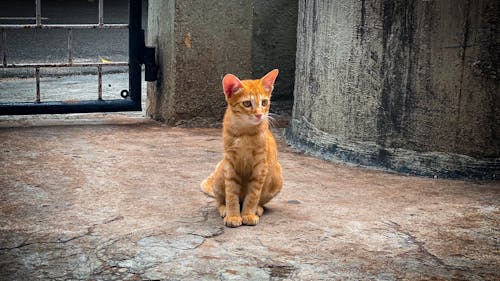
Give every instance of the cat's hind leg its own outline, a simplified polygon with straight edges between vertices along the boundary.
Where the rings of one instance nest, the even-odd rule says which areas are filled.
[[[204,179],[200,185],[201,190],[206,194],[212,197],[216,197],[215,196],[213,185],[217,181],[217,177],[220,176],[221,172],[220,170],[222,165],[221,165],[223,161],[222,159],[217,165],[215,171],[208,177],[205,180]]]
[[[256,212],[259,217],[263,215],[264,211],[264,210],[263,206],[259,205],[257,208],[257,212]]]
[[[212,188],[214,196],[216,200],[216,206],[220,216],[224,218],[226,215],[226,199],[225,188],[224,167],[223,169],[224,164],[224,160],[221,160],[218,164],[212,178]]]
[[[221,217],[224,218],[226,215],[226,206],[223,204],[217,204],[217,209]]]
[[[200,186],[202,191],[208,195],[216,199],[216,207],[221,217],[226,217],[225,194],[225,188],[224,179],[223,164],[224,160],[221,160],[217,165],[215,171],[208,177],[202,182]]]
[[[259,202],[259,207],[262,207],[262,214],[264,210],[263,206],[275,197],[281,190],[283,185],[282,170],[280,164],[276,163],[272,169],[268,174],[269,176],[264,185]],[[257,211],[259,212],[259,208]]]

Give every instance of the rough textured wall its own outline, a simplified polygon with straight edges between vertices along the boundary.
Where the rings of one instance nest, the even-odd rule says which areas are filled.
[[[264,0],[253,0],[253,26],[252,49],[252,70],[253,76],[257,78],[262,76],[274,68],[278,68],[280,71],[274,91],[273,99],[293,99],[293,94],[295,74],[296,41],[298,1],[282,0],[276,0],[272,1]]]
[[[157,47],[157,57],[160,68],[160,78],[157,82],[148,84],[148,107],[147,111],[154,119],[163,121],[170,125],[183,125],[186,121],[193,125],[210,126],[221,119],[225,108],[225,102],[221,86],[221,82],[223,75],[230,72],[242,77],[251,77],[252,3],[244,0],[232,1],[217,0],[213,1],[172,0],[166,1],[150,0],[149,5],[148,32],[147,37],[149,45]]]
[[[148,24],[147,22],[148,32],[146,38],[146,45],[156,47],[157,64],[162,66],[159,67],[158,80],[155,82],[147,82],[147,114],[158,120],[165,120],[169,116],[174,114],[173,109],[173,96],[175,92],[175,43],[173,39],[174,32],[175,0],[166,1],[156,0],[149,0],[148,7]]]
[[[232,73],[243,79],[258,78],[274,68],[280,68],[280,74],[276,85],[274,98],[293,99],[293,86],[295,69],[297,2],[285,0],[275,1],[265,1],[261,0],[247,1],[240,0],[236,1],[221,0],[213,1],[191,0],[163,1],[149,0],[148,30],[147,39],[148,45],[157,47],[158,61],[161,71],[159,81],[148,84],[148,114],[154,118],[170,125],[211,126],[221,121],[225,106],[225,102],[221,87],[222,76],[228,73]]]
[[[325,158],[378,166],[417,174],[447,176],[498,177],[500,168],[500,116],[499,61],[500,3],[494,0],[472,1],[463,0],[419,1],[312,0],[299,2],[295,98],[293,119],[287,133],[288,142],[309,152]]]

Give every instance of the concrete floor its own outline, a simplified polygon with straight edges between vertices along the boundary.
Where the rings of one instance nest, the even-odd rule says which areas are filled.
[[[214,207],[214,200],[200,192],[199,183],[210,173],[221,156],[220,129],[193,129],[167,128],[138,115],[90,114],[65,117],[19,118],[0,118],[0,280],[500,280],[500,182],[472,182],[410,177],[327,162],[298,154],[282,143],[279,157],[283,167],[285,183],[282,193],[271,203],[256,227],[225,228]]]

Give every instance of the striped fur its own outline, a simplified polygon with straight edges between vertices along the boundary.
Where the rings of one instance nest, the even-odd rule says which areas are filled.
[[[279,193],[283,184],[281,168],[277,158],[277,149],[276,142],[269,128],[268,117],[271,95],[278,70],[274,69],[259,80],[240,80],[235,76],[231,74],[226,75],[223,80],[223,87],[227,103],[227,107],[224,119],[223,134],[224,152],[223,159],[218,163],[214,172],[202,182],[201,187],[202,191],[211,196],[215,197],[218,211],[224,219],[224,225],[231,227],[237,227],[243,224],[248,225],[256,225],[264,211],[263,206]]]

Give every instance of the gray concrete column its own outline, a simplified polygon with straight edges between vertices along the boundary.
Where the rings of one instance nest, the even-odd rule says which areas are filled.
[[[312,0],[299,2],[294,113],[290,126],[285,133],[288,141],[296,147],[324,158],[386,168],[399,171],[429,176],[498,178],[500,171],[500,90],[499,83],[500,54],[498,50],[500,27],[500,2],[493,0],[472,1],[460,0],[419,1]]]
[[[160,67],[160,80],[148,84],[148,97],[147,114],[158,120],[165,122],[169,125],[182,125],[187,121],[190,125],[209,126],[221,120],[225,106],[225,101],[221,86],[221,81],[224,74],[233,73],[243,78],[251,78],[252,1],[239,0],[233,1],[216,0],[210,1],[175,0],[149,0],[149,7],[147,41],[148,45],[157,47],[157,60]]]

